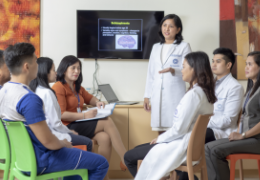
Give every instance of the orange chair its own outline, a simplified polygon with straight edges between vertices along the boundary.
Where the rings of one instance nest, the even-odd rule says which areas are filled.
[[[81,149],[82,150],[87,151],[87,146],[85,145],[76,145],[78,146],[73,146],[73,148]]]
[[[240,160],[240,180],[243,180],[243,174],[242,159],[256,159],[258,163],[258,168],[259,178],[260,180],[260,155],[258,154],[232,154],[228,156],[227,155],[226,159],[230,160],[230,180],[235,180],[235,169],[236,161],[239,160]]]
[[[230,160],[230,180],[234,180],[235,178],[235,169],[236,161],[239,160],[239,172],[240,180],[241,180],[245,179],[243,177],[243,166],[242,159],[247,159],[246,156],[244,156],[240,158],[237,157],[241,155],[242,154],[232,154],[226,157],[227,160]],[[242,110],[241,110],[238,117],[237,123],[238,129],[237,127],[237,132],[239,132],[240,126],[240,121],[242,113]],[[259,168],[259,163],[258,166]]]

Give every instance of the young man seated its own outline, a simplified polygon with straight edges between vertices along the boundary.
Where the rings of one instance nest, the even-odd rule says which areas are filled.
[[[228,138],[231,133],[237,130],[237,122],[238,118],[242,105],[244,94],[244,90],[241,84],[239,84],[237,80],[232,76],[231,71],[235,63],[235,56],[231,49],[225,48],[217,48],[213,53],[214,55],[211,66],[213,74],[216,75],[215,93],[218,99],[216,103],[214,103],[214,114],[211,118],[209,122],[206,134],[205,144],[209,142],[224,138]],[[183,173],[178,172],[179,178],[181,180],[188,180],[188,174],[183,172]]]
[[[73,148],[71,144],[66,140],[58,140],[56,136],[52,134],[46,123],[42,100],[30,90],[29,85],[30,81],[36,78],[38,69],[37,59],[33,45],[26,43],[19,43],[9,46],[4,52],[4,56],[6,64],[12,75],[11,80],[5,84],[0,92],[0,117],[3,119],[13,121],[22,121],[26,127],[32,141],[37,162],[37,168],[38,174],[42,174],[60,171],[78,169],[88,169],[89,177],[90,180],[100,180],[104,178],[108,169],[108,163],[105,158],[97,154]],[[78,175],[64,178],[65,179],[80,179]]]
[[[0,89],[2,88],[3,84],[9,81],[10,79],[10,73],[5,63],[3,56],[3,52],[4,51],[0,50]]]

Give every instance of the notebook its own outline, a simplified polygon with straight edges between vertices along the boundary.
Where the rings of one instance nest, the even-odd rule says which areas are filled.
[[[97,109],[97,115],[95,117],[86,119],[76,120],[75,122],[87,121],[92,120],[102,119],[107,117],[113,114],[113,110],[114,110],[116,104],[114,103],[110,104],[105,105],[105,108],[98,109],[97,107],[91,108],[89,108],[85,111],[81,111],[84,113],[94,109]]]

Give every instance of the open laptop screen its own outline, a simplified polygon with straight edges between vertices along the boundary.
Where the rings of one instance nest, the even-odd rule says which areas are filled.
[[[113,102],[117,102],[118,100],[118,99],[111,87],[110,84],[104,84],[102,85],[98,85],[99,90],[100,90],[108,102],[109,103]]]

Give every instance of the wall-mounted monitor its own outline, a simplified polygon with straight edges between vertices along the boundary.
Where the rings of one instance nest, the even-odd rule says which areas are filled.
[[[84,10],[77,10],[77,58],[97,58],[120,59],[149,59],[150,54],[153,44],[159,42],[159,26],[160,22],[164,16],[164,11],[106,11]]]

